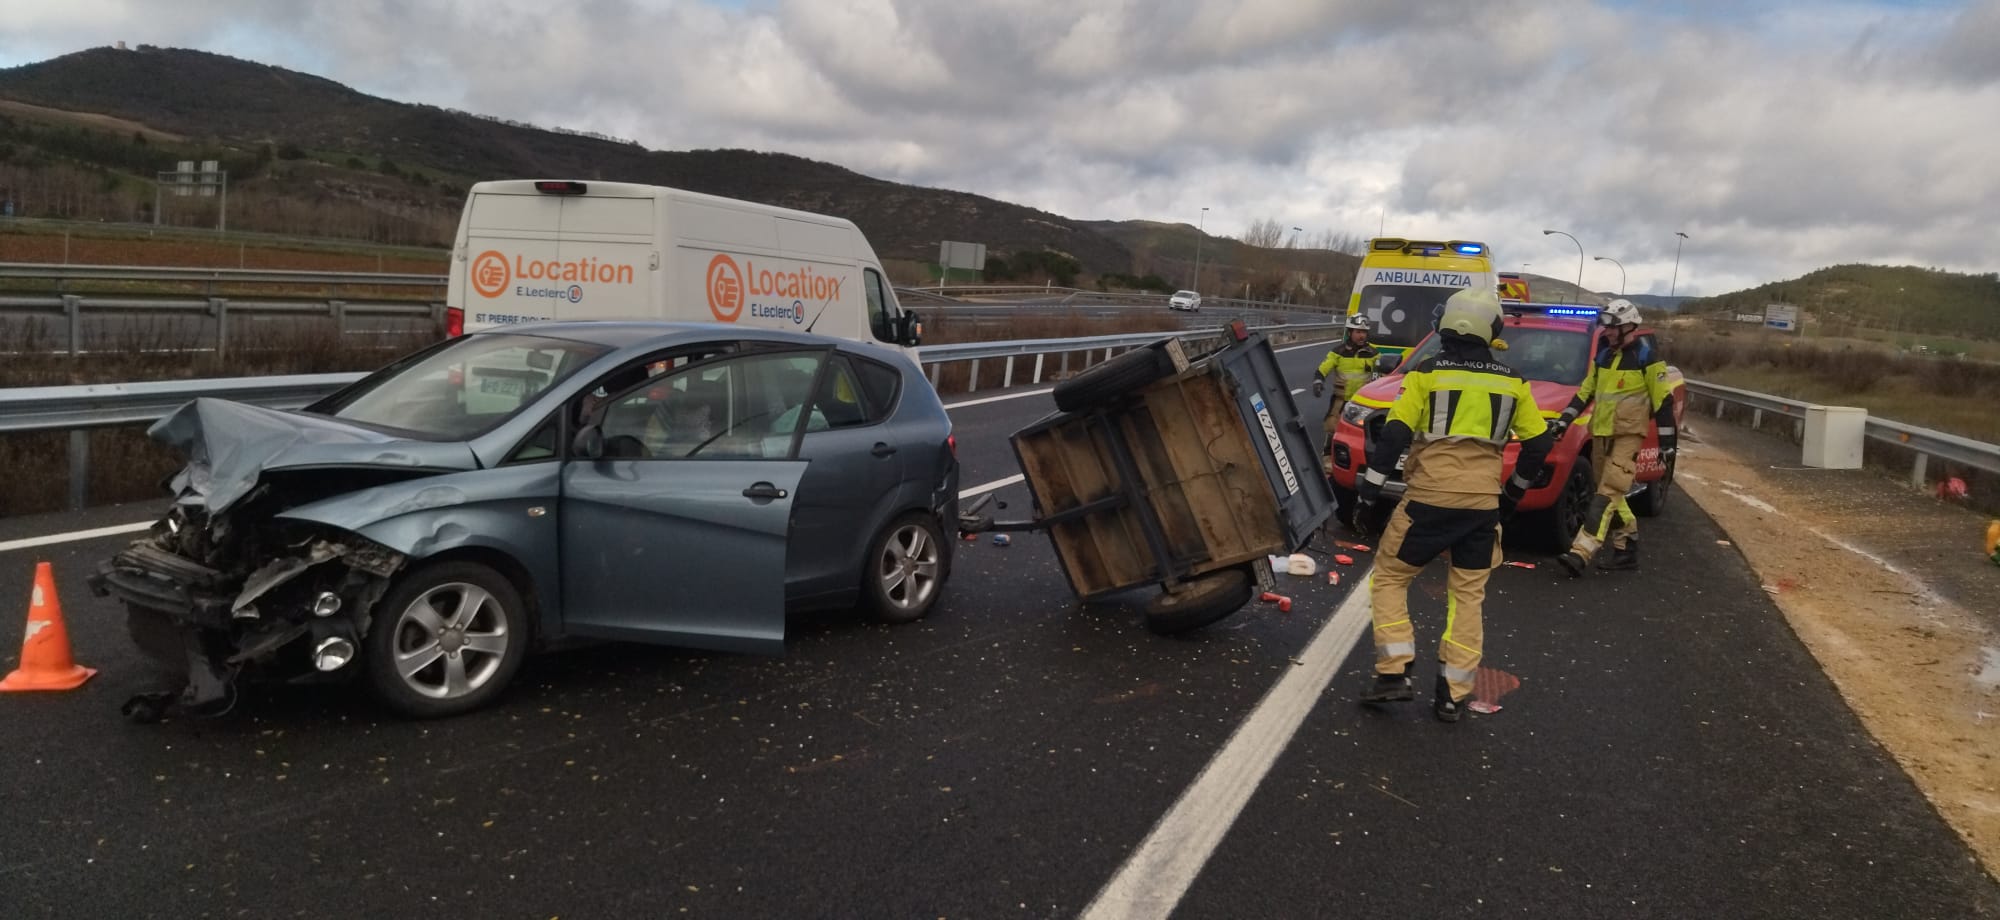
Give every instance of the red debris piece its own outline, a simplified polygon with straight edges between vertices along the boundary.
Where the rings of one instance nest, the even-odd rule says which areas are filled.
[[[1340,554],[1333,557],[1333,561],[1340,565],[1353,565],[1355,561],[1354,558],[1344,554]]]

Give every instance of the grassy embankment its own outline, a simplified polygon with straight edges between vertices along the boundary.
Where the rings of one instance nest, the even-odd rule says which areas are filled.
[[[1813,340],[1758,333],[1722,335],[1696,331],[1674,331],[1662,336],[1669,359],[1691,377],[1729,386],[1830,405],[1855,406],[1867,409],[1871,416],[1931,428],[1990,443],[2000,443],[2000,414],[1994,411],[1990,397],[2000,386],[2000,365],[1972,359],[1909,354],[1862,340]]]

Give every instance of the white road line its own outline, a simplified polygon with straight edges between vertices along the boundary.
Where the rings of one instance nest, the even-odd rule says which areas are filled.
[[[962,489],[958,496],[962,499],[975,497],[1025,480],[1025,474],[1017,474],[1012,476],[968,488]]]
[[[1131,920],[1169,917],[1213,853],[1369,624],[1371,611],[1367,588],[1372,565],[1360,572],[1354,588],[1296,661],[1276,683],[1081,915],[1082,920]]]
[[[975,399],[952,403],[944,404],[942,408],[949,410],[1051,393],[1053,388],[1044,388],[1034,390]]]
[[[0,542],[0,553],[49,545],[93,539],[141,531],[152,526],[153,521],[145,521],[56,534],[46,536],[26,538]]]

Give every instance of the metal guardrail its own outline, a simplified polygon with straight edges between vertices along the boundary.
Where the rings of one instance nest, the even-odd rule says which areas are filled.
[[[367,375],[363,372],[306,375],[198,379],[145,382],[0,389],[0,434],[68,431],[70,508],[78,511],[87,505],[90,430],[155,422],[197,397],[225,398],[280,409],[299,409]],[[1082,353],[1085,366],[1100,351],[1106,361],[1114,353],[1173,336],[1194,340],[1220,337],[1220,329],[1169,333],[1155,332],[1084,337],[927,345],[917,348],[919,362],[928,367],[934,385],[942,365],[972,362],[970,390],[977,390],[980,361],[1004,359],[1002,386],[1012,386],[1016,358],[1034,356],[1032,383],[1041,382],[1046,355],[1060,354],[1062,370],[1067,370],[1070,355]],[[1275,336],[1337,333],[1338,323],[1256,327],[1252,330]]]
[[[44,264],[40,263],[0,263],[0,279],[31,279],[56,281],[183,282],[308,285],[344,285],[430,287],[445,287],[449,278],[444,275],[423,275],[402,273],[324,272],[288,270],[234,269],[177,267]]]
[[[1915,487],[1922,488],[1927,482],[1928,462],[1931,457],[2000,475],[2000,446],[1930,429],[1870,416],[1864,422],[1864,439],[1907,449],[1915,455],[1910,482]],[[1752,409],[1752,428],[1761,426],[1763,413],[1774,413],[1803,422],[1811,408],[1819,404],[1687,379],[1684,383],[1690,392],[1716,402],[1715,415],[1720,419],[1724,405],[1739,405]]]

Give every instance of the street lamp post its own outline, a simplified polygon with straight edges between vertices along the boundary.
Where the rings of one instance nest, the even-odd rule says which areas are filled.
[[[1282,294],[1280,300],[1284,303],[1290,303],[1291,292],[1290,285],[1281,281]],[[1288,249],[1296,251],[1299,233],[1304,229],[1296,226],[1291,228],[1294,234]],[[1285,271],[1288,276],[1294,270],[1288,257]]]
[[[1576,295],[1579,303],[1582,291],[1581,282],[1584,268],[1585,254],[1580,242],[1572,235],[1565,231],[1546,229],[1542,231],[1544,235],[1559,234],[1570,238],[1576,245],[1579,251],[1579,266],[1576,284]]]
[[[1211,208],[1202,207],[1198,225],[1197,246],[1194,263],[1193,277],[1188,289],[1199,292],[1199,267],[1201,247],[1204,234],[1201,228],[1205,225],[1205,212]]]
[[[1615,265],[1619,268],[1621,275],[1620,295],[1624,296],[1626,287],[1626,273],[1622,263],[1613,258],[1600,256],[1601,257],[1594,257],[1594,261],[1608,261]]]
[[[1673,297],[1677,282],[1678,263],[1680,259],[1682,245],[1689,238],[1687,234],[1683,232],[1676,231],[1677,240],[1676,253],[1672,280],[1670,282],[1670,297]]]

